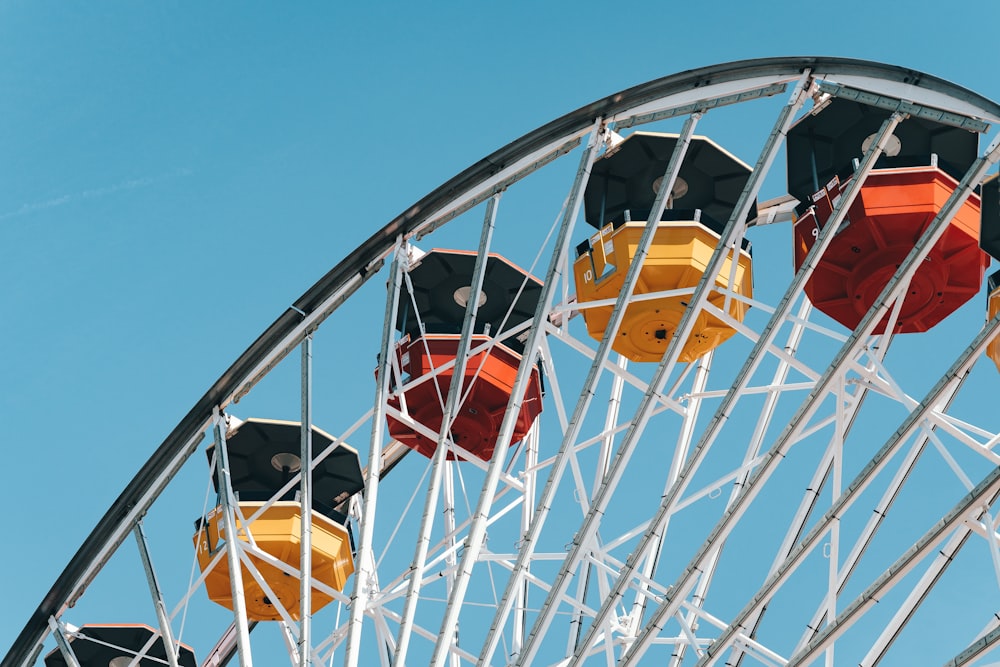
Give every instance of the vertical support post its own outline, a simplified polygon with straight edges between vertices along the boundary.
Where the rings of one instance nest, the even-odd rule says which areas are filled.
[[[300,540],[300,628],[298,643],[299,667],[308,667],[312,666],[311,631],[312,585],[312,337],[311,333],[304,338],[301,346],[301,418],[300,487],[301,542]]]
[[[588,373],[578,400],[538,503],[529,533],[525,536],[509,581],[501,600],[479,657],[480,664],[491,662],[499,640],[501,628],[513,603],[514,583],[525,569],[533,553],[546,518],[556,495],[559,480],[563,472],[587,411],[604,364],[610,356],[614,337],[623,319],[649,248],[655,236],[658,221],[665,207],[667,198],[672,190],[700,113],[688,118],[671,156],[634,258],[626,273],[621,291],[617,299],[604,334]],[[522,651],[530,651],[536,634],[534,630],[526,637]],[[589,154],[583,157],[590,162],[585,168],[588,173],[596,156]],[[580,182],[579,175],[574,192],[575,197],[586,184]],[[579,204],[574,199],[573,218],[578,214]],[[546,604],[555,597],[549,595]],[[552,276],[546,276],[547,285]],[[522,653],[515,658],[520,661]]]
[[[466,304],[461,336],[455,356],[455,366],[445,402],[437,444],[431,464],[431,477],[428,483],[423,516],[420,522],[420,532],[417,538],[417,547],[410,570],[410,582],[407,588],[403,617],[400,623],[394,662],[406,665],[406,653],[409,648],[414,615],[426,564],[431,532],[434,526],[434,514],[437,509],[442,477],[445,470],[451,431],[451,425],[458,407],[464,383],[465,373],[479,306],[479,294],[482,290],[497,213],[497,204],[500,200],[500,194],[491,197],[487,206],[469,292],[469,299]],[[446,504],[455,502],[453,490]],[[454,575],[449,574],[448,579],[450,584]],[[446,484],[451,485],[450,475]]]
[[[165,650],[167,660],[171,667],[179,667],[176,646],[172,633],[169,616],[163,599],[162,594],[148,550],[148,546],[141,520],[135,523],[133,531],[153,601]]]
[[[524,447],[524,468],[526,472],[524,482],[524,489],[521,510],[521,536],[526,535],[530,528],[535,500],[535,492],[537,484],[537,470],[539,442],[539,422],[535,421],[525,438]],[[512,642],[511,651],[514,656],[519,653],[524,641],[529,590],[530,586],[525,577],[521,577],[521,582],[515,582],[516,588],[516,596],[514,604],[514,616],[512,626]]]
[[[63,626],[54,616],[50,616],[48,620],[48,624],[63,657],[69,667],[81,667],[80,663],[63,631]]]
[[[776,389],[769,390],[742,462],[742,467],[748,467],[751,461],[757,457],[773,417],[781,392]],[[692,595],[692,604],[699,609],[703,607],[721,552],[721,546],[705,566]],[[796,353],[805,329],[802,323],[806,321],[812,306],[808,299],[803,299],[797,314],[797,321],[793,324],[784,348],[792,357]],[[781,387],[786,381],[790,367],[788,361],[780,360],[770,383],[771,388]],[[727,509],[743,487],[749,475],[748,471],[737,479],[733,486],[726,504]],[[679,667],[683,664],[686,646],[682,645],[676,648],[670,662],[670,667]],[[693,609],[688,612],[687,620],[693,630],[697,628],[698,618]],[[658,544],[663,545],[666,534],[665,526]],[[639,626],[635,625],[632,630],[632,634],[638,631]],[[810,489],[821,484],[810,484]]]
[[[622,289],[616,301],[567,431],[552,469],[532,527],[533,538],[527,548],[533,549],[555,495],[557,475],[576,438],[604,363],[610,355],[612,342],[622,321],[667,202],[672,192],[695,127],[702,114],[695,113],[687,118],[667,166],[635,255],[626,273]],[[586,517],[575,535],[569,552],[565,558],[526,640],[523,652],[518,657],[516,665],[531,664],[541,638],[546,635],[561,598],[569,584],[573,572],[588,550],[610,495],[608,491],[624,467],[637,437],[643,430],[667,376],[668,358],[672,353],[675,360],[688,333],[680,336],[675,332],[667,351],[644,397],[640,412],[623,439],[609,471],[596,491]],[[722,262],[722,249],[717,247],[712,262],[695,293],[693,302],[707,299],[707,284],[714,281]],[[681,320],[680,326],[690,330],[694,322],[690,307]],[[488,637],[483,654],[491,653],[495,646]],[[501,608],[495,616],[494,624],[507,609],[501,600]],[[737,208],[749,210],[749,202]],[[692,308],[697,310],[701,306],[693,303]]]
[[[378,656],[381,667],[392,667],[393,663],[392,658],[394,639],[383,614],[376,614],[374,620]]]
[[[218,665],[223,666],[228,664],[237,649],[236,643],[237,627],[234,622],[220,638],[214,647],[203,660],[202,665]],[[257,621],[253,621],[248,624],[248,631],[252,632],[257,625]]]
[[[283,620],[278,622],[282,637],[288,653],[290,657],[290,662],[294,665],[299,665],[299,646],[291,630],[291,626]]]
[[[455,493],[454,476],[456,469],[456,461],[444,461],[445,469],[443,479],[443,517],[444,521],[443,532],[448,536],[445,548],[449,550],[446,560],[447,575],[446,580],[446,594],[450,597],[455,587],[457,558],[454,547],[456,543],[455,531],[456,527],[455,512]],[[461,667],[460,657],[456,654],[450,654],[450,667]],[[459,628],[455,627],[455,644],[459,643]]]
[[[688,457],[694,435],[702,400],[699,394],[706,389],[715,350],[711,350],[696,361],[696,368],[691,390],[693,395],[688,404],[664,487],[663,496],[675,484]],[[649,588],[645,583],[641,583],[635,597],[627,626],[630,635],[634,635],[638,629],[649,598],[646,594]],[[666,526],[657,540],[651,542],[644,559],[642,574],[647,579],[652,580],[661,553],[666,539]],[[697,622],[693,613],[689,619],[689,625]],[[684,649],[684,644],[675,649],[675,656]]]
[[[240,667],[252,667],[252,658],[250,648],[246,606],[239,553],[240,548],[237,532],[233,507],[234,503],[225,433],[226,429],[224,418],[218,406],[213,409],[213,425],[220,499],[225,535],[225,545],[230,576],[231,591],[233,602],[234,620],[237,632],[237,645]]]
[[[854,404],[854,410],[847,406],[847,394],[845,378],[842,374],[838,379],[835,395],[836,405],[833,441],[830,447],[832,456],[830,485],[831,505],[842,494],[842,478],[844,441],[849,427],[845,422],[845,410],[856,411],[859,407],[865,390],[861,388]],[[827,618],[837,617],[838,575],[840,555],[840,521],[832,523],[829,535],[829,544],[827,580],[828,586],[825,603]],[[825,653],[825,667],[834,667],[834,646],[830,645]],[[902,296],[897,299],[893,313],[898,314],[900,306],[904,300]],[[894,318],[889,326],[895,326]]]
[[[415,554],[410,568],[408,589],[397,640],[395,663],[405,664],[421,582],[425,568],[430,539],[449,447],[451,425],[458,407],[463,387],[467,360],[479,305],[479,298],[484,280],[500,195],[499,193],[489,199],[483,225],[459,342],[452,377],[444,407],[437,445],[432,461],[432,466]],[[446,500],[446,507],[452,507],[452,527],[454,526],[453,507],[454,496],[453,489]],[[454,574],[449,574],[449,594]],[[451,486],[450,475],[446,483]]]
[[[459,612],[466,592],[473,567],[481,552],[489,512],[494,500],[501,470],[508,452],[512,435],[530,377],[541,346],[544,329],[542,325],[551,309],[562,268],[564,256],[569,250],[570,232],[579,213],[583,190],[587,183],[603,131],[603,118],[597,118],[587,147],[582,155],[568,204],[562,219],[534,318],[536,325],[530,329],[523,357],[517,373],[491,461],[466,539],[454,589],[450,595],[430,665],[442,666],[453,641]],[[513,601],[508,584],[509,602]],[[511,580],[518,575],[515,570]]]
[[[592,489],[597,489],[609,469],[614,441],[614,430],[618,423],[621,402],[624,386],[624,379],[622,375],[616,373],[613,377],[604,426],[606,435],[602,439],[597,463],[595,467],[595,477]],[[567,647],[567,653],[574,653],[577,649],[581,638],[583,611],[575,610],[572,617]],[[578,581],[577,599],[581,602],[585,602],[593,567],[592,563],[586,561]],[[628,359],[622,355],[617,356],[617,365],[621,370],[626,370],[628,365]],[[594,500],[592,494],[590,500]]]
[[[360,643],[363,619],[375,577],[373,545],[375,515],[382,461],[382,445],[384,436],[386,403],[389,386],[390,362],[400,290],[403,259],[402,238],[393,250],[380,350],[377,387],[372,419],[372,425],[367,472],[365,483],[365,500],[363,509],[357,560],[360,566],[355,574],[347,636],[345,664],[349,667],[357,667],[360,655]]]

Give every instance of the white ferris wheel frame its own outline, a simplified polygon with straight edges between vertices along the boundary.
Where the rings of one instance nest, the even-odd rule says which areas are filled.
[[[889,346],[869,347],[878,322],[898,317],[902,291],[955,213],[1000,158],[996,141],[983,152],[854,331],[839,337],[840,347],[825,369],[813,370],[794,354],[806,329],[813,328],[803,288],[899,121],[917,115],[981,133],[1000,120],[1000,106],[960,87],[912,70],[863,61],[831,58],[778,58],[731,63],[672,75],[599,100],[530,133],[457,175],[378,231],[285,311],[200,399],[127,486],[58,578],[2,662],[3,667],[34,664],[50,632],[71,662],[73,628],[63,618],[130,534],[138,541],[165,645],[172,647],[171,624],[147,550],[142,518],[209,432],[219,445],[226,439],[226,411],[293,351],[302,346],[302,424],[311,424],[312,336],[345,301],[388,264],[388,294],[382,331],[376,401],[341,439],[371,422],[365,496],[351,507],[359,526],[357,570],[347,592],[304,584],[303,598],[318,588],[349,608],[349,618],[339,631],[313,646],[308,613],[297,624],[286,614],[283,624],[290,654],[299,665],[318,664],[342,645],[347,665],[361,664],[361,636],[368,617],[388,646],[378,659],[403,664],[413,634],[433,642],[432,664],[533,664],[555,616],[570,608],[573,640],[558,665],[577,665],[593,656],[617,664],[639,664],[669,620],[680,625],[683,645],[696,651],[698,665],[714,664],[725,655],[750,656],[764,664],[799,665],[818,659],[869,607],[928,557],[933,560],[861,663],[876,664],[968,536],[978,534],[1000,555],[994,504],[1000,492],[1000,438],[990,430],[979,430],[947,414],[947,407],[1000,324],[995,317],[980,330],[920,401],[907,396],[880,364]],[[381,475],[401,457],[403,446],[384,437],[387,414],[444,443],[447,428],[436,434],[387,403],[393,368],[397,303],[406,297],[411,244],[485,202],[486,207],[471,294],[478,293],[502,194],[521,180],[566,154],[579,154],[579,165],[559,220],[535,318],[508,335],[526,334],[523,358],[491,461],[478,463],[483,475],[474,510],[463,524],[446,515],[442,542],[432,542],[432,515],[440,500],[454,508],[455,480],[444,455],[462,449],[441,447],[430,463],[423,519],[409,576],[379,582],[374,534]],[[567,290],[571,241],[590,167],[619,130],[672,118],[686,119],[649,218],[658,221],[698,121],[714,109],[781,94],[787,98],[756,162],[754,170],[655,372],[644,380],[611,358],[611,343],[632,296],[655,226],[647,224],[617,300],[592,306],[613,306],[607,332],[596,349],[569,335],[565,323],[576,309]],[[745,222],[788,129],[806,101],[823,95],[856,99],[893,111],[855,170],[855,177],[777,304],[752,303],[770,313],[766,326],[755,332],[708,302],[713,280],[749,228],[790,219],[788,200],[761,207],[756,221]],[[937,429],[962,439],[995,467],[983,480],[967,480],[968,492],[859,596],[842,606],[831,592],[790,654],[782,656],[754,638],[753,631],[770,601],[822,539],[838,532],[839,519],[898,452],[905,458],[879,500],[878,509],[891,505],[920,449],[937,444]],[[833,447],[824,455],[809,488],[818,490],[832,474],[838,495],[806,531],[811,505],[804,499],[768,576],[738,613],[723,621],[702,608],[723,545],[793,444],[818,427],[812,419],[830,395],[844,407],[832,418],[837,433],[848,431],[862,401],[845,393],[844,378],[849,371],[866,379],[869,387],[897,397],[910,413],[853,481],[842,479]],[[591,366],[570,412],[561,407],[562,438],[557,452],[542,460],[536,428],[525,440],[521,472],[547,470],[548,479],[505,470],[517,413],[536,359],[551,370],[550,345],[559,341],[583,354]],[[779,361],[770,387],[787,388],[790,371],[805,375],[805,399],[768,448],[764,438],[779,392],[769,392],[760,423],[740,466],[701,491],[688,488],[736,403],[751,391],[750,380],[768,354]],[[660,504],[650,516],[610,545],[597,537],[602,518],[649,420],[664,410],[683,418]],[[706,403],[711,354],[681,372],[680,348],[703,309],[726,321],[754,344],[727,391],[710,396],[718,404],[706,427],[696,427],[698,410]],[[734,483],[724,512],[672,584],[656,580],[653,571],[671,516],[726,483]],[[561,481],[578,475],[576,451],[602,441],[601,463],[586,498],[584,517],[562,556],[536,550]],[[477,651],[453,641],[475,566],[488,560],[509,572],[490,627]],[[440,629],[416,622],[425,571],[434,567],[448,578]],[[241,605],[242,584],[234,582],[235,619],[213,654],[236,651],[242,665],[251,665],[250,624]],[[841,572],[831,575],[830,591],[840,591],[884,517],[878,510],[845,554],[831,553]],[[599,380],[613,375],[606,430],[584,443],[578,440]],[[523,534],[514,554],[484,552],[487,528],[506,515],[520,516]],[[298,572],[260,550],[233,540],[216,559],[227,558],[235,580],[251,554],[297,576]],[[1000,622],[987,625],[949,664],[968,664],[993,647],[1000,634]],[[455,363],[456,374],[477,351],[470,335],[476,300],[471,299]],[[622,423],[616,410],[626,385],[642,392],[634,415]],[[518,613],[531,586],[546,593],[530,624]],[[529,567],[540,558],[560,563],[556,576],[541,582]],[[598,607],[587,606],[590,571],[602,580]],[[446,425],[460,399],[457,382],[442,403]],[[627,559],[616,558],[613,547],[637,539]],[[504,631],[514,638],[508,656],[496,655]],[[220,497],[228,522],[238,518],[224,489]],[[225,447],[217,445],[219,472],[225,475]],[[673,391],[682,381],[690,383],[684,402]],[[698,624],[717,628],[711,638],[699,636]],[[310,507],[308,482],[302,481],[302,505]],[[672,664],[681,664],[686,650],[678,648]],[[168,647],[168,664],[178,664],[174,649]],[[621,607],[634,610],[623,619],[615,616]]]

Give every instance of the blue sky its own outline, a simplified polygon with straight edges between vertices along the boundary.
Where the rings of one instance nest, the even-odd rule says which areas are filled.
[[[746,58],[783,55],[832,55],[876,60],[923,70],[1000,100],[994,40],[988,35],[1000,16],[993,2],[942,14],[940,3],[841,2],[824,9],[791,2],[733,3],[733,10],[697,3],[296,3],[70,3],[6,0],[0,3],[0,413],[3,424],[1,477],[9,548],[4,549],[0,649],[4,651],[74,551],[133,473],[216,378],[290,302],[373,231],[457,171],[524,133],[590,101],[649,79],[696,67]]]

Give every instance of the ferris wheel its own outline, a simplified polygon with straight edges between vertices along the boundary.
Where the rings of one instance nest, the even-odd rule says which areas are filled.
[[[1000,258],[1000,144],[991,133],[1000,105],[932,75],[878,63],[834,58],[777,58],[730,63],[668,76],[606,97],[539,128],[457,174],[372,235],[278,317],[193,407],[124,489],[33,613],[1,665],[252,665],[629,665],[984,664],[1000,639],[1000,424],[994,404],[1000,382],[1000,282],[987,276],[991,256]]]

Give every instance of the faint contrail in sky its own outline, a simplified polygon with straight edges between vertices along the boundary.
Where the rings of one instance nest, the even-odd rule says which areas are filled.
[[[107,196],[115,193],[148,186],[161,181],[177,176],[186,176],[192,173],[190,169],[180,168],[168,173],[156,176],[128,179],[109,186],[85,190],[74,194],[67,194],[42,201],[22,204],[18,209],[0,214],[0,221],[25,215],[39,211],[60,206],[80,200],[91,199]]]

